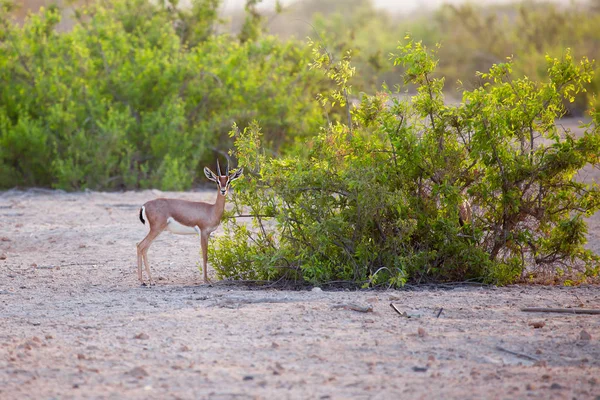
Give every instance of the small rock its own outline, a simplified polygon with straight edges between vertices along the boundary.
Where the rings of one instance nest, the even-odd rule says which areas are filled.
[[[535,389],[535,386],[529,383],[526,386],[526,390],[530,391]]]
[[[180,347],[180,351],[182,352],[186,352],[190,351],[190,349],[187,345],[183,345]]]
[[[528,324],[530,326],[531,326],[535,329],[543,328],[545,326],[545,322],[543,321],[533,321]]]
[[[584,340],[587,341],[591,340],[591,334],[586,331],[587,330],[582,330],[580,333],[579,338],[580,340]]]
[[[80,249],[88,247],[84,244],[80,244],[79,247]]]
[[[11,240],[7,237],[2,237],[1,236],[0,241],[5,242],[10,242]]]
[[[0,254],[0,260],[4,260],[8,258],[7,257],[6,254]]]
[[[73,383],[72,388],[76,389],[79,388],[79,384],[74,384]]]
[[[310,291],[313,292],[322,292],[322,289],[319,287],[315,287]]]
[[[85,360],[86,358],[84,354],[77,354],[78,361],[79,360]]]
[[[136,367],[134,368],[126,373],[126,374],[134,377],[138,379],[141,379],[148,376],[149,375],[146,370],[142,367]]]
[[[37,263],[32,263],[31,266],[32,267],[36,268],[37,267]]]
[[[413,369],[413,371],[418,372],[427,372],[428,368],[427,367],[423,367],[415,366],[411,369]]]
[[[564,387],[557,383],[552,383],[550,387],[550,389],[554,389],[554,390],[558,389],[562,389]]]
[[[254,379],[254,377],[250,375],[247,375],[243,377],[244,382],[245,381],[249,381]]]
[[[45,339],[53,339],[54,337],[50,334],[46,334],[45,337]]]
[[[280,347],[278,343],[274,342],[273,341],[271,347],[274,348],[278,348]]]
[[[138,333],[134,338],[136,339],[145,340],[149,339],[149,335],[148,335],[145,333]]]
[[[421,327],[419,327],[418,330],[418,336],[421,337],[425,337],[427,336],[427,332]]]

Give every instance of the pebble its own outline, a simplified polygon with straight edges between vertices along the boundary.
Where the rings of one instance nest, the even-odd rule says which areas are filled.
[[[591,340],[591,334],[586,331],[587,330],[582,330],[580,333],[579,338],[580,340],[584,340],[587,341]]]
[[[134,368],[126,373],[126,374],[134,377],[140,379],[148,376],[149,375],[146,370],[142,367],[136,367]]]
[[[149,339],[149,335],[148,335],[145,333],[138,333],[134,338],[136,339],[145,340]]]

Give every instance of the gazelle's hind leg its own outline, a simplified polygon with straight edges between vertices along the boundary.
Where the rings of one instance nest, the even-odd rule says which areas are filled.
[[[154,240],[164,229],[164,227],[161,229],[151,229],[147,236],[138,244],[138,278],[140,278],[141,284],[144,285],[141,268],[142,261],[143,261],[149,281],[149,285],[154,285],[151,275],[150,271],[150,267],[147,256],[148,249]]]

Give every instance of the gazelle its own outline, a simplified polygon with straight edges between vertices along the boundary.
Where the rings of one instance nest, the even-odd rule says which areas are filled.
[[[165,230],[175,234],[196,234],[200,235],[203,260],[203,268],[204,282],[208,283],[207,270],[207,252],[209,235],[218,228],[224,211],[225,201],[231,183],[242,175],[244,168],[240,168],[230,175],[228,162],[225,176],[222,174],[217,160],[217,176],[207,167],[203,168],[207,178],[218,184],[217,201],[213,204],[175,199],[160,198],[147,202],[141,207],[139,217],[142,223],[148,222],[150,230],[146,237],[137,245],[138,278],[143,286],[145,285],[142,275],[142,262],[144,262],[150,285],[154,284],[151,276],[147,253],[152,242]]]

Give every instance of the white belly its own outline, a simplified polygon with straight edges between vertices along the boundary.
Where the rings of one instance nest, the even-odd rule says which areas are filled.
[[[192,234],[200,234],[200,230],[198,226],[190,227],[182,224],[178,222],[171,217],[167,218],[167,230],[172,233],[175,234],[189,235]]]

